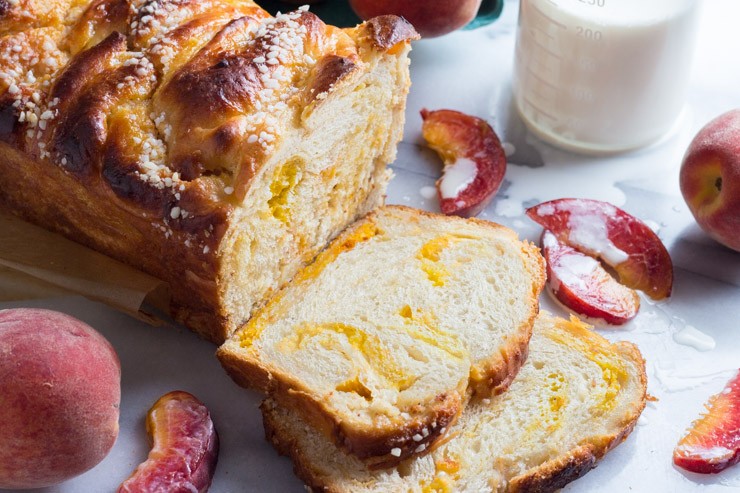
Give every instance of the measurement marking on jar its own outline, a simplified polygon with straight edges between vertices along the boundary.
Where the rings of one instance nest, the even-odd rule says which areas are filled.
[[[533,38],[535,38],[536,37],[537,33],[545,35],[545,36],[551,40],[556,40],[555,36],[547,32],[541,30],[529,29],[530,35],[531,33]]]
[[[587,28],[580,26],[576,26],[576,32],[578,36],[586,39],[586,40],[598,42],[602,40],[603,38],[602,32],[598,30]]]
[[[578,59],[578,64],[583,70],[592,72],[596,70],[598,66],[596,62],[593,58],[589,57],[582,57]]]
[[[524,96],[524,101],[528,104],[534,109],[545,116],[555,121],[558,121],[558,118],[545,110],[544,110],[536,104],[531,101],[532,100]]]
[[[554,52],[547,46],[538,41],[536,37],[533,37],[533,42],[544,51],[551,55],[553,57],[561,61],[562,57],[562,56]]]
[[[526,67],[527,72],[531,74],[532,76],[543,84],[557,90],[559,87],[552,83],[546,80],[538,74],[529,66]]]
[[[597,7],[605,7],[606,3],[606,0],[578,0],[579,3],[581,3],[592,6]],[[551,2],[552,4],[552,0],[548,0]]]
[[[567,30],[567,26],[564,24],[555,20],[550,16],[541,10],[537,5],[533,4],[531,5],[534,11],[535,11],[554,25],[559,27],[564,30]]]

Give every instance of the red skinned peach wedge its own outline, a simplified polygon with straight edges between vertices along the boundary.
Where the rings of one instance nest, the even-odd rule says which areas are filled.
[[[444,161],[443,175],[437,182],[437,187],[441,210],[444,214],[471,217],[477,215],[486,207],[498,190],[503,180],[506,169],[506,159],[504,151],[497,136],[489,124],[482,119],[451,110],[440,110],[434,111],[422,110],[423,125],[422,130],[424,138],[432,149],[436,151]]]
[[[722,392],[710,398],[706,408],[706,413],[698,420],[693,422],[690,428],[674,450],[673,457],[674,464],[689,471],[700,473],[717,473],[740,461],[740,371],[728,383]]]
[[[657,300],[666,298],[671,295],[673,280],[673,268],[670,256],[664,245],[652,229],[635,217],[608,203],[595,200],[566,198],[543,203],[527,210],[527,215],[556,236],[558,240],[581,252],[601,260],[615,270],[621,283],[630,288],[643,291],[651,298]]]
[[[608,324],[621,325],[635,317],[639,308],[639,297],[635,291],[621,284],[608,273],[597,260],[559,241],[553,233],[545,230],[542,236],[542,252],[547,265],[548,286],[554,296],[565,306],[580,315],[603,320]]]
[[[118,493],[164,493],[207,492],[212,480],[217,462],[219,447],[218,436],[207,408],[196,398],[187,392],[176,391],[163,395],[149,411],[147,418],[147,431],[152,439],[153,445],[148,457],[119,488]]]

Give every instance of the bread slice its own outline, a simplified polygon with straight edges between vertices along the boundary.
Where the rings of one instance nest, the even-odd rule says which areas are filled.
[[[533,245],[519,241],[513,231],[490,222],[435,215],[408,208],[391,206],[376,210],[340,236],[244,327],[218,350],[221,362],[239,384],[273,394],[286,406],[300,410],[304,416],[346,450],[376,466],[386,466],[423,451],[442,436],[444,428],[455,422],[473,392],[487,396],[507,388],[524,360],[544,278],[543,260]]]
[[[261,405],[267,437],[281,453],[293,458],[298,476],[306,482],[311,491],[338,492],[548,492],[562,487],[585,474],[611,449],[623,441],[632,430],[645,404],[646,382],[644,362],[636,346],[624,342],[611,344],[575,318],[567,321],[542,312],[536,322],[528,360],[507,392],[491,399],[483,399],[471,404],[449,433],[450,439],[425,456],[385,471],[372,471],[355,458],[342,453],[295,412],[280,406],[271,398]]]

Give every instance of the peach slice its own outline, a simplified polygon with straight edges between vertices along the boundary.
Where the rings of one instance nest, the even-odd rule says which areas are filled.
[[[547,266],[548,286],[554,296],[564,305],[580,315],[603,320],[611,325],[621,325],[635,317],[639,308],[639,297],[635,291],[617,282],[602,266],[598,261],[559,241],[555,235],[546,229],[542,236],[542,247]]]
[[[655,300],[667,298],[671,293],[673,281],[673,267],[669,253],[657,235],[643,222],[609,203],[587,199],[572,199],[568,198],[546,202],[530,208],[526,212],[529,217],[553,233],[559,240],[581,252],[604,261],[616,271],[620,282],[628,287],[642,291]]]
[[[423,119],[422,133],[429,146],[437,152],[444,161],[443,175],[437,182],[437,186],[441,210],[444,214],[471,217],[476,215],[486,207],[499,188],[503,180],[506,168],[506,159],[504,151],[498,138],[491,126],[482,119],[451,110],[429,111],[425,109],[420,112]]]
[[[717,473],[731,466],[740,462],[740,371],[727,384],[722,392],[711,397],[705,406],[706,413],[693,422],[674,450],[673,457],[674,464],[689,471],[706,474]]]
[[[189,393],[181,391],[173,391],[161,397],[149,411],[146,424],[148,432],[153,441],[153,446],[146,461],[137,467],[131,476],[121,484],[117,493],[190,492],[207,492],[212,480],[217,462],[219,446],[218,436],[207,409],[199,400]]]

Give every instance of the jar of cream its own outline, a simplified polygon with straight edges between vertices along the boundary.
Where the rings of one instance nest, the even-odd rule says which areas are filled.
[[[517,38],[514,80],[514,97],[519,112],[530,130],[544,140],[570,150],[590,152],[613,152],[634,149],[657,141],[673,127],[684,108],[701,0],[521,0]]]

